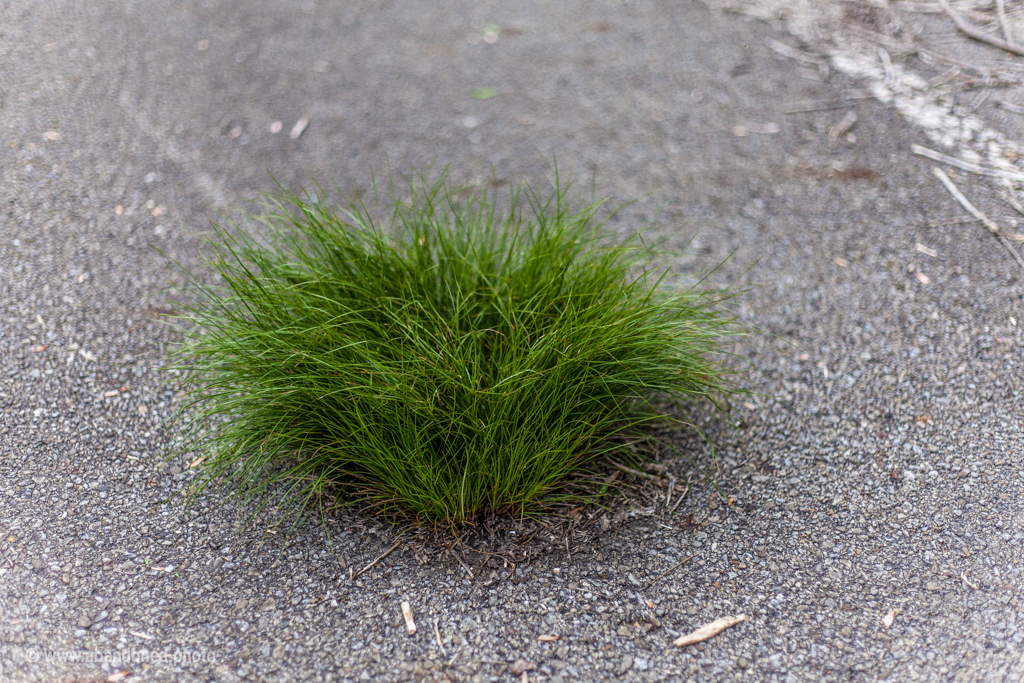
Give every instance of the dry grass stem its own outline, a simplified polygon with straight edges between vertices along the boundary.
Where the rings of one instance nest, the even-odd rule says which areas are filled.
[[[960,31],[971,38],[1014,54],[1024,56],[1024,47],[1017,45],[984,33],[977,28],[966,22],[963,17],[953,10],[949,4],[948,0],[938,0],[939,4]]]

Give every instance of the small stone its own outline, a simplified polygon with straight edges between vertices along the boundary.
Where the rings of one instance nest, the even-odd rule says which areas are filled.
[[[929,591],[941,591],[941,585],[936,582],[927,582],[925,588]]]
[[[617,630],[617,634],[622,637],[628,637],[632,635],[631,629],[626,625],[621,625]]]
[[[248,605],[248,601],[244,598],[239,598],[234,605],[234,609],[238,611],[244,610]]]
[[[846,638],[850,638],[853,632],[850,626],[844,626],[840,632],[842,636]]]
[[[92,625],[92,619],[85,615],[81,615],[76,624],[81,628],[87,628]]]
[[[525,672],[534,670],[535,666],[533,662],[520,658],[515,661],[509,668],[511,673],[515,676],[520,676]]]
[[[272,656],[276,659],[283,659],[286,653],[283,645],[277,645],[272,652]]]
[[[741,656],[736,660],[735,664],[736,668],[743,670],[748,669],[750,665],[750,661],[746,658]]]
[[[630,670],[633,666],[634,662],[633,657],[629,655],[625,655],[622,659],[620,663],[619,670],[620,675],[624,674]]]
[[[276,601],[272,598],[267,600],[261,605],[260,610],[264,612],[272,611],[276,609]]]

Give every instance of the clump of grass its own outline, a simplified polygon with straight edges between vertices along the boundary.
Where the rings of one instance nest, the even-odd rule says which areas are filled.
[[[382,224],[359,202],[340,212],[315,196],[286,192],[268,200],[264,236],[216,226],[206,262],[224,282],[213,288],[190,276],[189,330],[179,355],[190,389],[179,446],[205,456],[193,493],[218,482],[248,501],[274,490],[299,512],[331,505],[338,499],[369,502],[383,512],[434,525],[461,525],[484,511],[531,514],[552,501],[579,494],[564,483],[601,457],[615,458],[645,425],[672,418],[664,407],[674,402],[715,402],[734,388],[719,351],[722,338],[736,331],[720,307],[723,293],[662,286],[662,275],[643,268],[650,254],[637,239],[614,245],[595,218],[596,205],[574,211],[563,187],[544,198],[529,190],[511,196],[514,209],[500,214],[490,198],[451,190],[443,177],[437,183],[411,183],[411,199],[393,202]]]

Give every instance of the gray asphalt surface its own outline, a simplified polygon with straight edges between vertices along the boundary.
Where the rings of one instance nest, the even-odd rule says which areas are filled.
[[[880,103],[858,99],[855,143],[826,137],[843,110],[784,114],[791,102],[836,99],[859,86],[840,77],[821,82],[763,46],[774,29],[691,2],[558,3],[268,2],[35,3],[16,0],[0,9],[0,607],[0,678],[13,681],[124,680],[516,680],[509,664],[527,659],[529,680],[1012,681],[1023,679],[1024,440],[1021,410],[1024,283],[1020,269],[980,226],[958,222],[961,212],[909,147],[920,138]],[[334,548],[317,525],[302,526],[281,555],[287,530],[239,529],[239,511],[208,495],[190,515],[166,498],[189,480],[181,464],[160,462],[164,426],[180,389],[161,367],[171,335],[159,319],[172,305],[175,272],[167,257],[196,268],[200,235],[218,211],[239,212],[256,192],[315,178],[347,188],[368,188],[371,172],[446,164],[459,182],[546,181],[551,156],[580,186],[617,201],[642,198],[612,222],[620,230],[646,229],[677,248],[697,233],[678,269],[693,274],[736,252],[714,278],[762,285],[743,300],[743,320],[765,331],[737,351],[750,361],[751,387],[767,395],[738,408],[746,428],[715,430],[724,502],[688,459],[665,461],[681,482],[690,472],[694,488],[674,512],[652,502],[582,519],[565,538],[539,534],[523,542],[514,569],[501,559],[404,541],[376,520],[345,511],[329,522]],[[739,612],[749,619],[701,645],[675,649],[671,640],[715,618]],[[476,535],[476,550],[506,546],[516,524],[497,520]],[[420,631],[407,636],[399,605],[411,603]],[[682,436],[700,467],[713,469],[707,449]],[[394,551],[355,580],[348,578],[398,542]],[[502,27],[495,43],[482,39],[489,21]],[[288,134],[301,117],[309,124],[295,140]],[[478,88],[494,88],[493,99],[473,99]]]

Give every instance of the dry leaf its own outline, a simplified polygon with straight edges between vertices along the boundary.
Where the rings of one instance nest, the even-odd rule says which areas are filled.
[[[560,636],[556,635],[540,635],[538,638],[539,641],[544,642],[550,642],[559,640]]]
[[[833,262],[838,266],[844,268],[849,267],[849,261],[846,259],[838,256],[833,258]]]
[[[724,617],[718,619],[705,625],[691,633],[681,636],[673,642],[675,646],[680,647],[704,641],[713,637],[725,630],[747,619],[744,613],[739,615]]]
[[[887,629],[891,627],[893,623],[895,617],[898,612],[897,608],[893,608],[888,611],[882,620],[884,627]]]
[[[921,272],[917,272],[916,277],[921,284],[927,285],[931,283],[930,277],[925,274]]]
[[[112,673],[106,679],[108,683],[113,683],[122,679],[130,675],[128,671],[123,670],[119,670]]]

